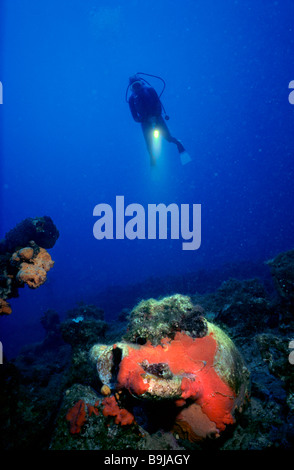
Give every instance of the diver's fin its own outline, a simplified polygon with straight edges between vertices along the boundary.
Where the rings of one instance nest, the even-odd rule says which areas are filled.
[[[187,151],[184,151],[180,153],[180,157],[182,165],[184,165],[192,161],[191,157],[190,156]]]

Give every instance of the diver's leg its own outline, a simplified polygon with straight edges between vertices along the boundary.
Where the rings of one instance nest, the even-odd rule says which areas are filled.
[[[177,146],[179,153],[181,153],[185,151],[185,149],[182,144],[179,140],[172,136],[169,130],[165,121],[162,116],[158,116],[160,117],[157,117],[157,124],[162,135],[168,142],[175,143]]]
[[[147,122],[143,122],[141,125],[148,152],[150,157],[150,162],[151,166],[154,166],[156,162],[155,157],[153,153],[153,138],[152,140],[153,135],[152,131],[153,129],[151,124]]]

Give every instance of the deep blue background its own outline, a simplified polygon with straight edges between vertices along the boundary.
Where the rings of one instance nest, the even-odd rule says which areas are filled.
[[[220,266],[224,263],[245,260],[264,260],[293,247],[294,230],[293,191],[293,128],[294,108],[288,101],[288,84],[294,77],[294,5],[292,0],[274,1],[150,0],[146,2],[136,0],[114,1],[75,0],[69,1],[1,0],[2,34],[1,79],[4,91],[4,103],[1,107],[2,128],[1,161],[1,236],[26,217],[50,215],[60,232],[60,238],[50,253],[55,262],[46,284],[36,291],[21,289],[19,298],[11,300],[13,312],[9,318],[0,318],[1,339],[8,354],[14,342],[31,342],[36,336],[41,315],[50,306],[61,313],[81,299],[87,302],[102,288],[116,284],[128,284],[154,276],[183,273]],[[116,195],[124,195],[126,204],[135,202],[147,207],[148,203],[202,203],[202,244],[200,250],[183,252],[178,241],[96,241],[92,235],[94,205],[103,202],[114,206]],[[175,146],[164,142],[162,155],[155,170],[151,169],[140,127],[132,120],[125,98],[128,77],[138,71],[162,75],[167,85],[162,100],[171,119],[168,124],[173,134],[182,140],[194,161],[182,168]],[[151,78],[151,83],[160,90],[159,83]]]

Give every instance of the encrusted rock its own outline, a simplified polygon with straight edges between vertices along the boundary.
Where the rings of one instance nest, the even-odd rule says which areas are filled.
[[[177,321],[177,327],[193,308],[188,298],[185,298],[185,309],[180,309],[168,315],[167,306],[175,305],[175,300],[183,300],[178,298],[167,298],[160,302],[146,303],[141,305],[132,312],[130,334],[125,336],[138,340],[137,333],[142,332],[141,325],[146,327],[146,340],[144,344],[133,343],[125,340],[112,345],[96,344],[91,350],[90,357],[96,364],[98,375],[103,384],[127,393],[142,400],[169,401],[180,408],[175,420],[175,431],[178,435],[182,427],[182,435],[194,442],[207,437],[219,437],[229,424],[235,423],[236,411],[241,412],[249,394],[249,372],[240,353],[229,337],[217,326],[205,320],[205,334],[195,338],[188,330],[173,330],[167,320],[172,319],[173,329]],[[160,338],[154,334],[155,318],[159,320],[160,332],[170,332],[167,336]],[[151,319],[151,341],[148,334],[146,319]],[[137,322],[134,311],[138,312]],[[164,324],[162,315],[165,316],[166,324]],[[183,301],[177,305],[183,306]]]

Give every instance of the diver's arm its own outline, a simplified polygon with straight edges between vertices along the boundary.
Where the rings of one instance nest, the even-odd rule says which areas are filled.
[[[138,114],[135,108],[134,102],[134,98],[131,96],[129,100],[129,104],[131,112],[133,119],[137,122],[142,122],[142,120],[140,116]]]

